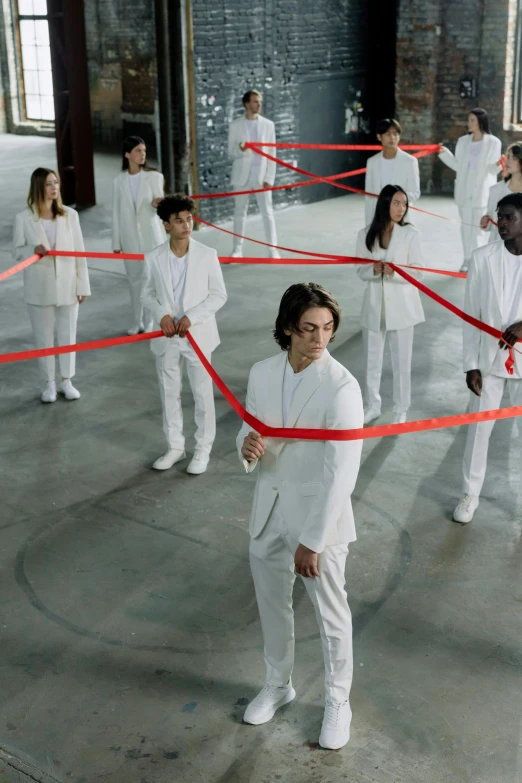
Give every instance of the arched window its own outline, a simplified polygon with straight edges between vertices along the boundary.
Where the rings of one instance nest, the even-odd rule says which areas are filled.
[[[55,117],[54,108],[52,74],[49,35],[49,29],[46,0],[17,0],[18,23],[20,50],[21,54],[22,92],[23,105],[25,110],[25,120],[53,121]]]

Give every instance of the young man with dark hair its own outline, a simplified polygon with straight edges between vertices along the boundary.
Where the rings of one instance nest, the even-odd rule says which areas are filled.
[[[275,127],[273,122],[260,115],[262,104],[262,94],[256,90],[248,90],[243,96],[244,116],[236,119],[230,124],[228,140],[228,155],[232,163],[231,184],[236,191],[254,190],[273,186],[276,172],[276,164],[244,147],[246,142],[275,142]],[[259,210],[263,220],[266,241],[272,245],[277,245],[277,238],[271,191],[255,193]],[[243,239],[250,195],[235,196],[234,232],[240,236],[234,237],[232,256],[242,257]],[[273,258],[280,258],[276,248],[268,248],[268,255]],[[267,150],[273,154],[274,150]]]
[[[470,390],[470,413],[499,408],[504,392],[508,391],[512,406],[522,406],[522,356],[519,350],[511,350],[522,337],[522,193],[512,193],[498,202],[498,230],[501,239],[473,251],[466,282],[464,311],[501,332],[501,341],[465,322],[463,326],[463,351],[467,385]],[[470,523],[479,504],[479,498],[486,472],[489,439],[494,426],[494,421],[468,425],[463,464],[464,481],[462,498],[454,511],[453,520],[462,523]]]
[[[152,314],[157,328],[161,328],[165,336],[151,340],[151,350],[155,353],[163,410],[164,433],[168,444],[168,451],[153,464],[154,469],[165,470],[185,458],[181,396],[182,364],[186,362],[189,381],[195,402],[196,446],[193,458],[187,468],[189,474],[202,474],[207,468],[216,430],[213,388],[212,381],[186,338],[188,329],[210,362],[212,352],[220,343],[215,317],[216,312],[225,304],[227,297],[220,265],[216,251],[192,239],[194,200],[182,193],[164,197],[156,209],[169,235],[169,239],[145,255],[144,279],[141,298],[144,306]]]
[[[382,151],[374,155],[367,160],[367,167],[365,181],[365,191],[379,195],[384,186],[389,184],[401,186],[407,194],[409,206],[413,206],[420,196],[420,182],[418,160],[411,155],[399,149],[401,133],[401,127],[397,119],[384,119],[377,122],[376,135],[382,146]],[[366,226],[370,225],[374,216],[377,199],[368,195],[365,199],[365,216]]]
[[[238,455],[248,474],[260,465],[250,523],[250,561],[263,632],[267,682],[245,712],[244,721],[256,725],[270,721],[277,709],[295,698],[291,680],[294,658],[294,628],[292,593],[296,574],[301,575],[315,609],[323,646],[326,699],[324,718],[319,742],[323,748],[338,749],[349,740],[351,713],[349,699],[353,668],[351,616],[344,587],[348,544],[356,539],[351,499],[360,464],[362,441],[328,441],[266,439],[243,425],[237,437]],[[348,429],[363,427],[363,405],[358,381],[326,351],[340,324],[340,306],[324,288],[312,283],[291,285],[282,298],[273,336],[283,352],[253,366],[249,376],[246,410],[273,427]]]

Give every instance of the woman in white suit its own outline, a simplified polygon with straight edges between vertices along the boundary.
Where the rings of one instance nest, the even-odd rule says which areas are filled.
[[[500,200],[509,194],[522,192],[522,144],[518,143],[513,143],[508,147],[507,154],[505,158],[505,164],[504,179],[490,187],[488,201],[487,212],[481,219],[480,224],[482,229],[489,232],[489,242],[499,241],[500,238],[497,226],[493,224],[497,222],[497,206]]]
[[[139,136],[130,136],[124,140],[122,148],[122,172],[114,179],[113,190],[113,252],[134,253],[146,253],[165,241],[166,235],[163,225],[156,213],[156,209],[164,194],[164,179],[162,173],[148,169],[146,162],[146,145]],[[129,284],[133,317],[132,325],[128,330],[129,336],[152,329],[150,314],[144,314],[140,297],[143,274],[143,263],[138,261],[125,261],[125,268]]]
[[[413,339],[413,327],[425,320],[418,290],[393,270],[389,263],[404,266],[423,266],[420,232],[405,221],[408,205],[407,193],[397,185],[386,185],[380,193],[374,218],[370,226],[358,233],[356,253],[358,257],[372,259],[374,264],[363,264],[358,269],[359,277],[367,283],[362,306],[361,321],[366,362],[366,382],[367,404],[364,422],[368,423],[381,415],[380,385],[385,341],[388,333],[390,340],[393,374],[394,423],[405,423],[411,399],[411,366]],[[408,273],[416,277],[420,275],[419,271],[412,270]]]
[[[54,171],[46,168],[38,168],[32,173],[28,200],[28,208],[16,215],[14,232],[13,255],[16,261],[20,261],[36,253],[42,255],[41,259],[24,270],[24,298],[27,305],[37,348],[51,348],[54,344],[54,328],[56,323],[58,345],[75,344],[78,307],[90,293],[88,269],[85,258],[52,257],[47,255],[49,250],[84,251],[84,244],[77,212],[61,203],[59,177]],[[62,380],[57,390],[68,400],[79,399],[80,393],[70,382],[75,373],[75,352],[58,356]],[[51,356],[39,359],[41,371],[46,383],[41,399],[45,403],[55,402],[57,398],[55,375],[55,357]]]
[[[501,141],[491,134],[488,115],[484,109],[474,108],[468,115],[468,133],[458,139],[454,154],[441,144],[440,160],[456,172],[455,189],[455,200],[459,210],[464,258],[460,271],[467,271],[473,250],[484,243],[484,235],[480,227],[480,222],[487,209],[489,189],[495,184],[500,169]]]

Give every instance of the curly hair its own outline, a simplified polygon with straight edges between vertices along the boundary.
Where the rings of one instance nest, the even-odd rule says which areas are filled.
[[[274,337],[279,346],[284,350],[289,350],[291,343],[290,335],[285,334],[285,330],[300,333],[299,322],[304,312],[313,307],[326,308],[331,311],[334,323],[331,342],[340,325],[341,313],[339,304],[329,292],[320,285],[311,282],[293,284],[285,292],[281,300],[278,314],[273,332]]]
[[[195,200],[183,193],[177,193],[165,196],[159,204],[157,208],[157,214],[161,220],[168,223],[170,216],[179,214],[180,212],[187,211],[193,214],[196,210],[196,205]]]

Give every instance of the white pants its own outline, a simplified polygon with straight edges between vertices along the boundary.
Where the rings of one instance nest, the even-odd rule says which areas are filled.
[[[387,331],[383,328],[378,332],[372,331],[362,327],[363,343],[366,360],[366,385],[367,405],[380,410],[381,406],[380,386],[386,335],[389,335],[393,376],[393,400],[395,413],[407,413],[411,400],[411,368],[414,327]]]
[[[143,278],[144,262],[125,260],[124,262],[130,293],[132,313],[133,313],[133,326],[138,326],[142,324],[144,319],[149,322],[150,317],[147,311],[144,312],[141,301],[141,294]]]
[[[480,495],[486,472],[489,439],[495,423],[495,421],[468,425],[466,442],[463,463],[463,472],[464,476],[463,489],[464,494]],[[499,408],[504,391],[507,385],[512,406],[522,406],[522,379],[509,379],[491,375],[485,375],[482,379],[482,393],[479,397],[470,391],[470,399],[469,412],[477,412]]]
[[[269,519],[261,534],[250,542],[250,562],[264,638],[264,655],[266,667],[266,680],[270,685],[283,686],[288,682],[292,673],[294,661],[294,618],[292,596],[295,578],[294,557],[299,542],[289,536],[277,499]],[[348,549],[347,543],[326,547],[319,556],[318,565],[321,577],[302,579],[314,607],[322,642],[325,670],[325,691],[328,698],[338,702],[348,700],[353,676],[352,622],[345,589],[345,566]]]
[[[459,207],[459,215],[461,220],[464,223],[473,225],[467,225],[461,224],[461,238],[463,247],[464,261],[469,263],[473,251],[477,248],[485,244],[487,240],[485,233],[479,228],[480,220],[487,212],[487,206],[478,208],[468,207]]]
[[[272,245],[277,245],[277,238],[273,207],[272,206],[272,191],[255,194],[259,210],[262,216],[264,227],[266,241]],[[243,195],[234,197],[235,204],[234,219],[234,232],[243,236],[245,232],[246,218],[250,197],[250,195]],[[263,183],[259,183],[256,181],[250,181],[245,185],[240,187],[236,186],[235,190],[251,190],[263,187]],[[243,244],[243,239],[239,237],[234,237],[234,251],[242,249]],[[271,255],[276,251],[271,248],[267,248],[268,254]]]
[[[27,305],[33,331],[35,345],[37,349],[44,348],[50,348],[54,346],[54,332],[56,323],[57,341],[58,346],[68,345],[76,343],[76,332],[79,303],[71,305],[59,306],[47,306]],[[59,354],[59,362],[60,370],[62,378],[72,378],[75,374],[75,353]],[[40,371],[45,381],[55,381],[55,356],[39,358]]]
[[[212,380],[200,361],[186,338],[173,337],[168,340],[165,354],[156,357],[156,363],[163,410],[163,429],[169,448],[184,450],[185,446],[181,400],[183,359],[186,364],[189,381],[195,403],[196,450],[209,455],[215,438],[216,430],[215,410]],[[210,361],[210,354],[205,357]]]

